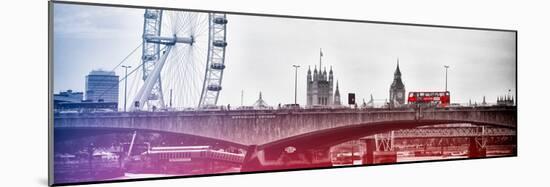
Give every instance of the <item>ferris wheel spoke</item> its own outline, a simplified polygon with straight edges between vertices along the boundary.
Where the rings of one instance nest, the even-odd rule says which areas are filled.
[[[197,37],[208,36],[209,33],[206,31],[208,31],[208,27],[202,27],[201,29],[200,27],[198,34],[196,34]]]
[[[177,29],[176,34],[179,34],[184,29],[185,29],[189,18],[185,14],[181,13],[179,15],[178,13],[178,18],[180,21],[179,25]]]
[[[166,33],[170,33],[166,31],[166,28],[171,28],[171,22],[169,21],[170,19],[170,14],[169,12],[165,12],[168,13],[164,16],[163,17],[164,20],[161,22],[161,26],[160,30],[161,32],[161,36],[167,35],[166,34]]]
[[[196,60],[202,63],[198,64],[201,66],[198,66],[204,69],[209,67],[206,67],[207,61],[206,63],[207,59],[206,58],[208,58],[206,53],[202,50],[202,47],[198,46],[195,47],[199,49],[198,51],[197,49],[197,53],[199,53],[199,56],[207,57],[204,59],[201,59],[203,58]]]
[[[170,26],[167,28],[169,28],[171,33],[175,33],[175,27],[177,24],[177,20],[175,20],[175,15],[173,14],[169,14],[170,20]]]
[[[180,72],[179,74],[182,65],[181,60],[186,54],[180,51],[182,50],[180,48],[179,50],[175,55],[173,62],[173,66],[171,69],[171,75],[173,83],[172,82],[173,87],[177,90],[181,90],[181,80],[186,80],[184,79],[185,77]],[[184,99],[180,99],[180,101],[187,101]],[[180,96],[177,94],[176,94],[176,95]]]
[[[181,25],[181,29],[180,31],[187,33],[185,34],[190,34],[190,28],[192,23],[192,19],[193,19],[191,15],[189,14],[191,13],[181,13],[180,16],[184,18],[184,21]]]
[[[189,28],[191,30],[189,30],[191,34],[195,34],[195,30],[197,23],[197,18],[196,14],[192,14],[191,17],[192,17],[191,22],[191,24]]]
[[[183,80],[189,80],[186,82],[181,82],[182,86],[186,88],[186,90],[185,94],[187,97],[189,101],[194,101],[189,103],[195,104],[197,99],[199,98],[195,98],[195,95],[196,91],[194,92],[191,90],[197,90],[195,84],[198,81],[196,80],[200,81],[200,79],[192,73],[193,67],[192,67],[195,63],[196,62],[192,60],[192,56],[194,55],[193,51],[195,51],[195,49],[189,48],[187,48],[185,54],[186,54],[182,59],[182,63],[180,63],[181,67],[180,70],[183,72],[179,75],[183,76]]]
[[[203,16],[199,21],[199,27],[197,29],[196,33],[197,37],[201,36],[209,32],[205,32],[208,31],[209,25],[208,20],[208,16]]]
[[[177,25],[175,28],[174,33],[175,34],[177,35],[181,29],[182,28],[182,24],[185,20],[183,19],[186,17],[182,17],[181,14],[176,14],[175,19],[176,19],[178,24]]]
[[[183,86],[184,87],[186,91],[185,94],[189,100],[193,101],[192,104],[194,104],[196,103],[198,98],[195,97],[195,93],[197,92],[192,90],[196,90],[196,85],[195,87],[196,80],[197,82],[196,76],[194,76],[190,70],[190,63],[185,63],[187,64],[183,64],[183,68],[181,69],[182,73],[181,74],[189,81],[185,83],[182,82]]]

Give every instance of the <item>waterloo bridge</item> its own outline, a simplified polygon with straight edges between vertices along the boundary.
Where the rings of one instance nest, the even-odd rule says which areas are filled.
[[[174,133],[197,136],[239,144],[247,147],[247,153],[244,159],[243,171],[275,169],[283,169],[291,167],[324,167],[329,162],[327,153],[330,147],[344,142],[391,131],[444,124],[455,124],[468,123],[476,126],[503,129],[508,129],[514,133],[488,134],[488,136],[506,136],[515,135],[517,120],[516,107],[469,107],[425,110],[405,109],[392,110],[384,109],[330,109],[258,110],[168,111],[160,112],[116,112],[94,113],[70,113],[64,114],[58,113],[54,115],[54,130],[71,129],[113,129],[133,131],[138,130],[147,130]],[[432,132],[431,136],[457,136],[457,131],[450,132],[446,131]],[[474,129],[460,135],[473,137],[484,136]],[[484,148],[474,142],[472,145],[474,150]],[[371,142],[368,146],[373,146]]]

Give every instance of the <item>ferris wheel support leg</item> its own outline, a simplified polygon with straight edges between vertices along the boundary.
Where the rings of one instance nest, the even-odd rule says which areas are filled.
[[[165,108],[164,100],[164,96],[162,88],[162,83],[160,75],[160,74],[159,72],[159,76],[157,80],[158,80],[158,91],[160,95],[159,99],[158,97],[159,101],[159,105],[161,108]]]
[[[145,81],[144,85],[141,87],[133,101],[132,104],[139,102],[139,106],[133,106],[134,111],[135,110],[140,110],[146,105],[144,105],[151,92],[153,88],[157,82],[158,81],[160,82],[159,78],[160,78],[160,73],[163,67],[166,62],[167,57],[171,50],[172,46],[167,46],[165,51],[164,53],[158,61],[154,63],[155,65],[154,69],[153,70],[149,75]]]

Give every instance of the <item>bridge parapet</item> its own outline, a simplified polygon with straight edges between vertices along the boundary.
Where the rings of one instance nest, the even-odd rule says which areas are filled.
[[[421,119],[440,120],[458,121],[463,120],[478,124],[485,125],[494,125],[506,127],[515,128],[517,124],[517,111],[514,106],[514,108],[503,108],[494,109],[492,108],[484,109],[452,110],[440,110],[426,111],[422,112],[422,117]]]

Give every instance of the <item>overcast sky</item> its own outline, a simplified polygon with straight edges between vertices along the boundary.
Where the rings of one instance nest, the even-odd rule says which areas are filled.
[[[449,65],[448,87],[452,96],[452,102],[465,103],[469,100],[481,102],[483,96],[487,97],[487,102],[496,102],[496,97],[507,93],[509,88],[514,94],[516,85],[515,46],[515,34],[510,32],[489,31],[363,23],[343,22],[235,15],[228,15],[226,61],[222,89],[218,104],[240,105],[241,90],[244,90],[244,103],[249,106],[258,98],[258,92],[262,91],[264,99],[270,105],[292,103],[294,99],[294,74],[293,63],[301,66],[298,70],[298,103],[305,104],[306,98],[306,73],[309,66],[312,70],[319,62],[319,48],[323,49],[323,66],[332,66],[335,78],[339,83],[343,102],[347,99],[347,93],[356,93],[358,101],[369,98],[371,93],[375,99],[388,99],[389,89],[398,58],[406,91],[443,91],[445,84],[445,72],[444,65]],[[54,92],[70,89],[84,91],[84,77],[93,69],[101,69],[111,70],[126,56],[140,44],[143,26],[143,9],[136,9],[56,4],[54,14]],[[138,49],[126,62],[136,67],[140,60],[141,49]],[[123,70],[118,68],[116,73],[122,76]]]

